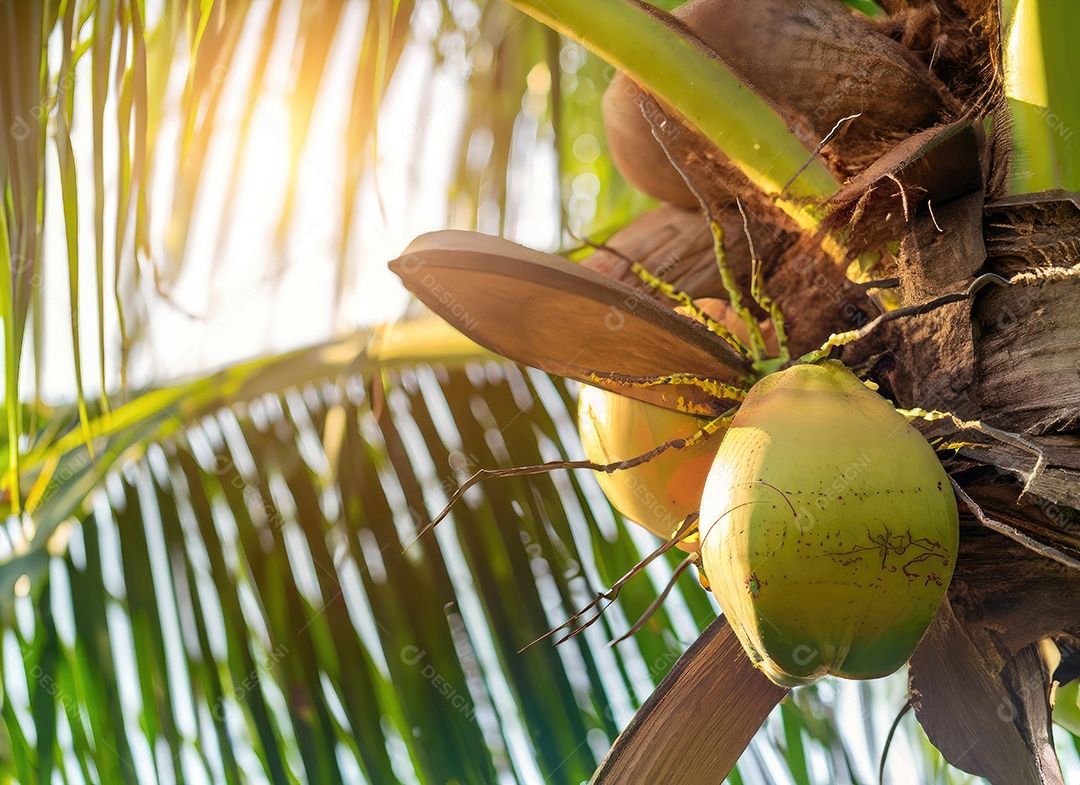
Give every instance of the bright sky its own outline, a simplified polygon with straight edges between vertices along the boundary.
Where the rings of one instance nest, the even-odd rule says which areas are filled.
[[[352,208],[356,219],[340,314],[333,314],[338,232],[346,199],[339,188],[348,106],[332,97],[349,95],[365,21],[364,7],[348,3],[312,117],[308,140],[300,160],[299,193],[283,256],[275,253],[272,242],[288,176],[290,115],[285,98],[290,51],[272,52],[269,89],[255,97],[248,92],[248,70],[261,28],[250,24],[242,37],[235,67],[219,74],[226,87],[189,235],[182,274],[168,243],[171,177],[157,177],[151,199],[152,258],[140,264],[140,307],[146,308],[146,350],[133,358],[128,377],[136,385],[170,379],[262,354],[306,346],[402,315],[410,297],[385,265],[421,233],[449,226],[447,195],[455,161],[453,153],[463,116],[467,67],[463,50],[446,52],[443,65],[434,71],[429,41],[438,27],[439,3],[421,0],[414,18],[414,39],[402,59],[380,116],[377,166]],[[74,393],[66,251],[54,150],[49,165],[43,299],[47,307],[42,388],[47,401],[71,400]],[[511,238],[542,249],[553,249],[558,241],[555,160],[550,146],[536,145],[536,119],[524,116],[517,131],[526,143],[516,144],[512,196],[518,198],[518,220],[511,222]],[[93,398],[99,389],[91,174],[80,169],[81,339],[86,393]],[[227,194],[230,159],[246,104],[256,102],[244,160],[241,187],[224,241],[217,236]],[[118,382],[119,334],[111,293],[113,245],[107,235],[105,249],[107,370],[112,390]],[[76,160],[93,161],[89,91],[77,92],[73,138]],[[158,172],[166,174],[176,154],[177,118],[172,115],[156,134]],[[277,42],[291,47],[299,3],[286,3],[279,20]],[[104,173],[107,194],[115,188],[115,132],[106,122]],[[178,63],[164,100],[178,106],[186,64]],[[163,277],[172,305],[153,289],[153,267]],[[82,59],[76,83],[89,84],[89,58]],[[481,209],[481,230],[498,231]],[[114,221],[114,209],[106,210],[106,228]],[[458,4],[467,15],[474,6],[466,0]]]

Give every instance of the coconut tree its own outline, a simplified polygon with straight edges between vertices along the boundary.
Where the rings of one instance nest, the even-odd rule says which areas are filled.
[[[1022,9],[1005,37],[996,8],[975,2],[921,3],[689,3],[672,16],[624,2],[516,4],[540,23],[503,3],[142,4],[138,3],[4,3],[0,159],[6,446],[0,768],[6,781],[441,782],[718,781],[867,781],[908,695],[900,682],[779,689],[753,668],[706,592],[670,551],[622,586],[619,599],[570,641],[521,648],[580,610],[658,545],[611,508],[589,474],[539,474],[488,482],[462,495],[447,522],[418,537],[474,471],[579,459],[573,378],[614,371],[610,357],[639,357],[630,376],[656,376],[693,351],[699,331],[675,319],[661,290],[745,301],[756,322],[762,293],[778,306],[792,357],[895,313],[834,353],[903,407],[953,415],[919,422],[965,496],[961,548],[949,594],[912,661],[911,705],[934,745],[959,768],[1002,782],[1061,782],[1048,729],[1048,686],[1076,677],[1074,483],[1075,357],[1068,306],[1072,201],[1065,195],[1010,197],[1006,150],[1014,143],[1013,191],[1072,185],[1070,98],[1058,81],[1031,78],[1031,52],[1068,59],[1053,3],[1034,28]],[[453,111],[462,118],[451,213],[419,226],[462,225],[523,236],[528,149],[549,149],[563,187],[546,208],[575,232],[607,239],[581,266],[470,236],[428,238],[399,264],[419,295],[487,349],[430,319],[352,333],[346,295],[381,214],[408,203],[375,164],[399,145],[435,138]],[[265,315],[268,334],[296,304],[303,280],[324,276],[325,343],[280,353],[247,343],[264,356],[175,379],[181,360],[153,363],[162,332],[206,331],[208,345]],[[955,778],[906,717],[889,761],[894,777]],[[327,189],[336,230],[320,257],[305,209]],[[63,355],[71,405],[51,400],[48,367]],[[281,163],[282,183],[274,198],[251,174]],[[663,599],[637,636],[605,647]],[[223,283],[235,258],[260,262],[231,284]],[[654,210],[611,170],[613,160],[631,184],[665,204]],[[697,357],[702,366],[669,369],[723,375],[715,357]],[[725,279],[706,215],[721,229]],[[988,270],[1010,284],[969,285]],[[490,349],[555,375],[502,362]],[[711,718],[687,733],[688,716]],[[1017,57],[1002,65],[1003,40]]]

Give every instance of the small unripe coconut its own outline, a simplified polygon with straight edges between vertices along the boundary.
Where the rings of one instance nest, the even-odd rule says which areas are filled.
[[[704,489],[701,508],[701,556],[704,569],[727,618],[749,655],[774,682],[787,686],[808,683],[827,674],[859,679],[886,676],[908,661],[950,584],[958,549],[958,511],[949,480],[931,446],[894,408],[836,361],[818,365],[797,365],[764,378],[752,388],[718,449]]]
[[[680,450],[670,449],[643,464],[609,473],[596,472],[597,479],[606,497],[623,515],[665,539],[671,538],[688,514],[698,511],[704,484],[723,433],[715,433],[699,444]],[[670,410],[598,388],[585,386],[579,393],[579,430],[587,458],[596,463],[607,464],[640,456],[673,439],[689,438],[709,420]],[[695,542],[679,543],[684,550],[697,550]]]
[[[626,517],[665,539],[670,538],[688,515],[698,511],[705,482],[724,431],[719,430],[699,444],[681,449],[672,448],[641,465],[608,473],[596,472],[598,483],[612,505]],[[708,419],[673,411],[594,387],[583,387],[579,395],[579,431],[587,458],[594,463],[609,464],[638,457],[669,441],[691,437],[708,423]],[[714,298],[694,300],[698,309],[744,342],[748,342],[748,330],[728,302]],[[777,350],[776,333],[771,322],[762,322],[760,328],[766,348],[774,354]],[[698,550],[697,537],[677,544],[681,549],[691,552]],[[687,308],[680,306],[675,311],[687,316]]]

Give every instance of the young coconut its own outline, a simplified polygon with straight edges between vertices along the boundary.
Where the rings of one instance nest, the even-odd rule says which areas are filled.
[[[798,365],[765,377],[752,388],[726,434],[708,476],[701,504],[701,556],[705,571],[728,620],[749,655],[771,680],[783,686],[803,685],[828,674],[859,679],[888,676],[908,660],[928,626],[951,580],[958,548],[958,511],[951,484],[931,446],[900,414],[837,361]]]
[[[698,511],[703,488],[724,432],[720,430],[698,443],[679,450],[671,449],[638,466],[609,473],[595,472],[598,483],[611,504],[625,516],[664,539],[670,538],[688,515]],[[594,387],[583,386],[579,394],[578,417],[579,432],[587,459],[598,464],[611,464],[642,455],[669,441],[694,436],[709,420],[674,411]],[[746,343],[748,330],[728,303],[720,299],[704,298],[694,302],[701,312]],[[760,326],[767,348],[776,352],[776,332],[767,321]],[[676,544],[683,550],[694,552],[698,547],[697,537]],[[684,308],[676,308],[677,312],[687,315]]]
[[[680,450],[670,449],[638,466],[609,473],[595,472],[597,480],[606,497],[623,515],[664,539],[670,539],[685,518],[698,510],[702,491],[723,433],[718,431],[699,443]],[[587,459],[597,464],[610,464],[642,455],[671,440],[692,437],[708,421],[692,415],[673,411],[598,388],[585,386],[579,392],[578,426]],[[697,549],[696,540],[677,543],[678,547],[691,552]]]

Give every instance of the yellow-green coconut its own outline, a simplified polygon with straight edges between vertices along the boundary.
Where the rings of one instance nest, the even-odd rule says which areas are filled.
[[[596,472],[598,483],[612,505],[628,518],[665,539],[669,539],[688,515],[698,510],[704,484],[723,434],[719,432],[696,445],[680,450],[671,449],[638,466],[610,473]],[[583,387],[579,394],[579,431],[587,458],[595,463],[606,464],[629,459],[642,455],[668,441],[693,436],[708,420],[664,408],[593,387]],[[696,550],[696,540],[678,545],[685,550]]]
[[[792,687],[830,674],[859,680],[892,674],[908,660],[928,626],[951,580],[958,548],[958,512],[951,484],[932,447],[891,405],[836,361],[813,365],[797,365],[764,378],[752,388],[719,447],[706,482],[701,503],[701,554],[704,570],[728,620],[749,655],[775,683]]]

